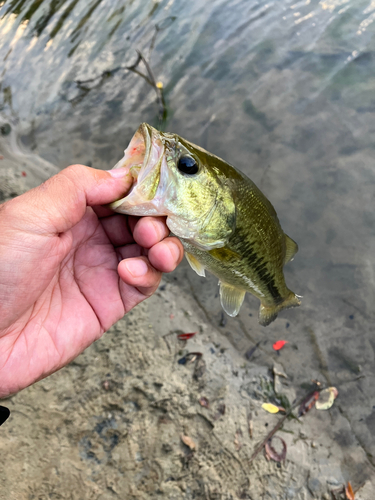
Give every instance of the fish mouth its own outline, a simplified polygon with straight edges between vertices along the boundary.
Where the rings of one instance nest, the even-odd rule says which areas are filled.
[[[124,157],[115,165],[114,169],[119,168],[125,168],[131,174],[133,181],[131,188],[125,197],[114,202],[109,205],[111,209],[117,212],[133,215],[162,215],[157,209],[153,201],[159,187],[165,147],[158,131],[146,123],[142,123],[134,135],[125,151]]]

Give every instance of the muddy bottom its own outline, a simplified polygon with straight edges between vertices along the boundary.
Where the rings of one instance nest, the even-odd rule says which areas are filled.
[[[362,487],[357,499],[371,499],[370,467],[365,454],[354,438],[347,421],[336,404],[329,412],[313,410],[299,420],[289,419],[278,434],[288,445],[287,458],[283,463],[267,461],[262,451],[250,465],[249,460],[256,446],[281,417],[265,413],[260,406],[273,395],[274,379],[268,366],[260,366],[247,360],[236,352],[224,334],[209,325],[192,297],[184,294],[173,281],[163,283],[155,297],[136,308],[66,368],[5,401],[12,415],[1,429],[0,449],[2,465],[0,473],[1,490],[7,499],[157,499],[307,499],[314,498],[331,499],[331,490],[338,490],[350,478],[355,488]],[[302,390],[281,376],[279,391],[291,400]],[[177,340],[177,332],[197,332],[194,338],[186,342]],[[204,356],[183,364],[185,352],[201,352]],[[279,371],[283,369],[282,358],[276,364]],[[250,437],[250,419],[253,430]]]

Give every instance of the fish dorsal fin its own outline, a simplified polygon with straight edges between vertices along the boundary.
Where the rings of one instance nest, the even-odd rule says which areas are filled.
[[[237,315],[242,305],[246,292],[226,283],[220,282],[220,295],[221,303],[222,307],[227,314],[232,317]]]
[[[286,252],[285,256],[284,263],[285,264],[293,259],[298,250],[298,246],[296,242],[289,237],[290,236],[285,235],[286,248]]]
[[[196,257],[189,253],[185,251],[185,255],[187,259],[188,262],[193,270],[200,276],[205,277],[205,269],[203,265],[196,259]]]

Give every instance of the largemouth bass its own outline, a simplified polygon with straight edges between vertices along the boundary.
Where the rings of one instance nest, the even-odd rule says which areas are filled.
[[[198,275],[205,276],[206,269],[219,278],[221,306],[229,316],[237,316],[247,291],[260,298],[259,323],[265,326],[272,322],[281,310],[300,305],[300,299],[286,287],[282,266],[292,259],[298,249],[297,244],[283,232],[273,206],[249,178],[221,159],[175,134],[160,132],[143,122],[133,137],[123,157],[113,168],[128,168],[135,182],[129,193],[123,198],[109,205],[117,212],[139,216],[167,216],[167,226],[182,242],[188,262]]]

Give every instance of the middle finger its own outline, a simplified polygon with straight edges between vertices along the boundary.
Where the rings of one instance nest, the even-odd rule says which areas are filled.
[[[116,214],[101,218],[99,220],[107,236],[115,248],[128,244],[134,243],[134,240],[132,232],[129,226],[129,216],[120,214]]]
[[[157,217],[143,216],[145,217],[140,217],[134,226],[133,231],[134,240],[141,246],[148,249],[152,247],[170,235],[170,231],[166,224],[166,217]]]

